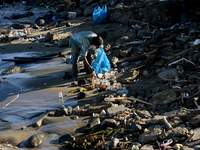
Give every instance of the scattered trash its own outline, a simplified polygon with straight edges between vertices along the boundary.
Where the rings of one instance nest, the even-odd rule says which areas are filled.
[[[171,139],[164,141],[163,142],[161,145],[161,147],[165,147],[171,144],[172,142],[173,144],[173,140]]]

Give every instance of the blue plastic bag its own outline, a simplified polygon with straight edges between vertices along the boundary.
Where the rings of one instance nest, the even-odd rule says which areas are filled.
[[[96,74],[101,73],[105,73],[110,71],[111,66],[109,61],[105,53],[103,48],[100,46],[100,50],[97,49],[98,53],[98,54],[95,60],[91,65],[95,70],[95,72]]]
[[[103,5],[102,10],[101,7],[98,5],[97,5],[94,10],[93,13],[93,22],[99,24],[106,23],[107,21],[107,9],[106,5]]]

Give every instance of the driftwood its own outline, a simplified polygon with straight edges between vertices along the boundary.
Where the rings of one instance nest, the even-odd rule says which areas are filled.
[[[141,102],[145,104],[153,106],[153,104],[145,101],[143,100],[137,99],[139,98],[129,97],[114,97],[115,101],[120,101],[124,99],[127,99],[135,101],[135,100],[139,102]]]

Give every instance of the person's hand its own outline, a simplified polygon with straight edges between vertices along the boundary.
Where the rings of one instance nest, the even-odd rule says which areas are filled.
[[[92,73],[94,78],[96,78],[96,74],[94,70]]]

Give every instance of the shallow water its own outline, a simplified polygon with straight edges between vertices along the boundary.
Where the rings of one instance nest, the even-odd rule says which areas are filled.
[[[29,6],[27,6],[24,4],[17,2],[15,2],[14,5],[7,5],[3,7],[0,7],[0,25],[10,25],[14,23],[18,23],[28,21],[29,23],[31,19],[32,23],[40,13],[41,17],[42,16],[46,14],[46,12],[50,10],[49,8],[39,8],[39,7],[31,9],[30,11],[25,11],[25,9]],[[25,14],[27,12],[31,12],[35,14],[33,16],[23,17],[25,18],[13,19],[7,19],[4,17],[11,17],[13,13],[14,14]]]

